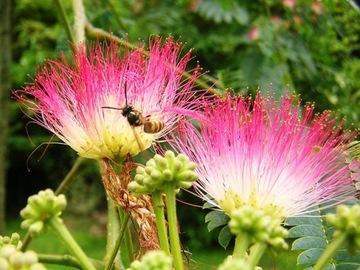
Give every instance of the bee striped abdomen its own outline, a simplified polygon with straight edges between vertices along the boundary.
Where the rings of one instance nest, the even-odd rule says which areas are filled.
[[[150,120],[146,119],[143,123],[144,127],[144,132],[154,134],[152,133],[157,133],[161,131],[164,127],[164,123],[162,121],[158,120]]]

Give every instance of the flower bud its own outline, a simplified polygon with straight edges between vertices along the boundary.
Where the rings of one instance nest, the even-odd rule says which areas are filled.
[[[287,235],[287,230],[282,227],[280,221],[272,218],[268,215],[266,215],[264,211],[250,206],[243,206],[232,211],[230,215],[229,227],[232,233],[237,235],[246,234],[251,238],[252,243],[258,242],[267,244],[275,247],[276,248],[287,248],[287,243],[286,245],[285,239]]]
[[[327,222],[335,228],[334,237],[337,237],[343,234],[347,235],[348,248],[351,253],[355,252],[356,250],[360,248],[360,226],[359,228],[360,220],[360,205],[357,204],[352,206],[343,205],[339,205],[336,209],[336,214],[327,214],[326,218]]]
[[[8,244],[15,246],[18,249],[20,249],[22,245],[22,242],[20,240],[20,235],[18,233],[14,233],[10,236],[12,237],[4,236],[0,236],[0,247],[1,247]]]
[[[233,258],[232,256],[228,256],[224,262],[219,266],[218,270],[231,270],[235,269],[240,270],[251,270],[251,269],[246,260],[242,258]]]
[[[174,185],[176,191],[180,188],[187,188],[191,187],[192,183],[197,180],[198,174],[194,171],[196,167],[195,163],[189,161],[188,157],[182,154],[176,156],[172,151],[167,151],[164,156],[156,155],[146,163],[146,168],[138,167],[136,171],[137,173],[133,182],[128,185],[129,190],[138,193],[151,193],[157,190],[162,192],[165,188],[165,185],[170,184]]]
[[[52,190],[46,189],[45,191],[41,191],[36,195],[29,197],[27,206],[23,209],[22,209],[20,213],[24,220],[21,224],[22,229],[29,229],[30,233],[35,236],[42,232],[46,226],[48,221],[53,218],[59,218],[63,209],[65,209],[66,205],[66,200],[64,195],[60,195],[56,196]]]
[[[38,259],[37,254],[33,251],[29,251],[23,252],[16,249],[15,246],[7,244],[1,247],[0,250],[0,270],[7,270],[11,269],[22,270],[44,270],[46,269],[42,264],[38,263]]]
[[[172,269],[172,261],[171,257],[167,255],[164,251],[160,250],[155,250],[147,253],[142,257],[140,261],[136,261],[132,262],[130,266],[131,267],[126,270],[167,270]]]

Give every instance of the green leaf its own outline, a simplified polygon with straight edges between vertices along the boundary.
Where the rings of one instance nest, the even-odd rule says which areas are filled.
[[[336,257],[337,262],[356,263],[357,266],[360,266],[360,251],[357,251],[356,254],[352,255],[347,252],[347,250],[344,249],[340,250]]]
[[[211,203],[206,201],[203,205],[203,209],[213,209],[214,208],[214,204]]]
[[[247,24],[249,21],[249,16],[247,10],[240,7],[236,1],[230,1],[225,5],[222,4],[223,1],[206,0],[208,1],[203,1],[196,7],[194,11],[198,13],[201,16],[209,20],[213,20],[216,24],[225,23],[229,23],[236,22],[243,25]]]
[[[208,229],[209,231],[213,230],[213,229],[227,224],[229,220],[229,218],[224,212],[217,210],[216,210],[209,212],[205,217],[205,222],[208,222]]]
[[[297,259],[297,263],[300,264],[313,264],[318,260],[322,253],[323,253],[324,249],[316,248],[312,248],[310,249],[303,251],[305,252],[300,253]]]
[[[327,245],[327,243],[325,239],[321,237],[311,236],[307,236],[295,240],[292,244],[292,250],[305,250],[311,248],[325,248]]]
[[[308,236],[314,236],[323,238],[325,235],[325,231],[320,227],[312,225],[299,225],[295,227],[294,227],[289,230],[289,238],[294,238]]]
[[[287,219],[285,223],[286,225],[293,226],[306,224],[311,225],[317,226],[321,227],[323,223],[322,218],[318,216],[313,216],[315,217],[292,217]]]
[[[222,247],[224,247],[225,250],[229,244],[231,239],[233,235],[230,231],[229,227],[228,226],[224,226],[226,227],[223,227],[219,234],[218,239],[219,242]]]
[[[359,269],[360,263],[343,263],[341,264],[337,264],[336,266],[336,270],[352,270]]]

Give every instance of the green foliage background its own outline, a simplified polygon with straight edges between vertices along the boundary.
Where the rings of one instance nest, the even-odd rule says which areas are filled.
[[[304,102],[315,102],[317,111],[329,109],[335,111],[337,116],[348,118],[347,127],[359,128],[360,72],[360,15],[358,7],[349,1],[339,0],[297,0],[294,8],[287,6],[284,1],[276,0],[255,1],[215,0],[149,0],[102,0],[84,0],[87,15],[92,24],[136,44],[140,40],[148,40],[151,35],[166,36],[170,34],[185,43],[184,53],[193,47],[193,67],[199,62],[210,79],[209,83],[221,91],[230,88],[237,93],[254,93],[259,87],[263,92],[272,91],[279,95],[286,91],[300,93]],[[8,210],[10,215],[16,215],[25,204],[27,196],[42,188],[56,186],[71,166],[76,156],[67,146],[51,145],[47,149],[45,144],[32,154],[36,147],[51,140],[51,134],[34,125],[28,125],[15,101],[11,106],[8,189]],[[58,57],[60,49],[69,55],[70,47],[63,27],[59,21],[59,16],[55,1],[39,0],[23,0],[16,2],[14,10],[13,62],[12,75],[14,89],[20,89],[25,82],[31,82],[37,68],[45,59]],[[73,200],[89,202],[99,208],[104,207],[98,189],[102,189],[97,167],[90,163],[86,172],[78,179],[84,186],[71,190]],[[186,232],[185,238],[194,247],[214,244],[216,237],[215,231],[209,238],[199,236],[198,224],[205,228],[203,223],[205,214],[196,209],[192,210],[180,208],[180,220],[186,220],[182,223],[182,231]],[[71,1],[63,1],[69,21],[73,22]],[[91,209],[81,208],[83,213],[88,213]],[[185,194],[182,199],[188,200]],[[316,7],[323,8],[319,12]]]

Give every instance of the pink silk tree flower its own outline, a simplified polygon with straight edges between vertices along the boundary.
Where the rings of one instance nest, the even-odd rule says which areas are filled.
[[[70,63],[62,56],[61,60],[48,60],[36,75],[34,83],[26,85],[23,90],[15,91],[14,95],[23,106],[25,111],[34,121],[52,132],[61,140],[72,148],[81,156],[94,159],[103,158],[113,159],[117,158],[124,159],[128,154],[134,155],[151,146],[153,142],[168,133],[182,114],[193,115],[201,103],[193,99],[194,95],[193,86],[194,82],[200,75],[198,66],[190,72],[188,78],[182,81],[183,72],[191,57],[189,52],[180,59],[181,46],[170,37],[163,41],[158,37],[150,41],[149,52],[145,54],[144,44],[133,50],[121,47],[114,42],[102,45],[97,43],[87,48],[83,45],[78,48]]]
[[[190,122],[184,121],[180,122],[177,136],[172,136],[169,140],[172,146],[177,150],[189,156],[191,160],[198,164],[197,172],[200,176],[195,188],[202,198],[208,201],[228,214],[236,208],[246,205],[261,209],[275,218],[282,220],[287,217],[303,215],[310,212],[312,206],[329,202],[335,204],[349,200],[354,193],[349,167],[343,154],[349,140],[346,133],[342,131],[342,123],[336,127],[336,120],[329,111],[319,114],[314,114],[314,106],[310,104],[301,107],[298,96],[287,94],[278,101],[271,95],[264,97],[259,91],[255,98],[242,96],[234,97],[217,98],[212,105],[204,108],[204,113],[208,121],[201,121],[199,131]]]

